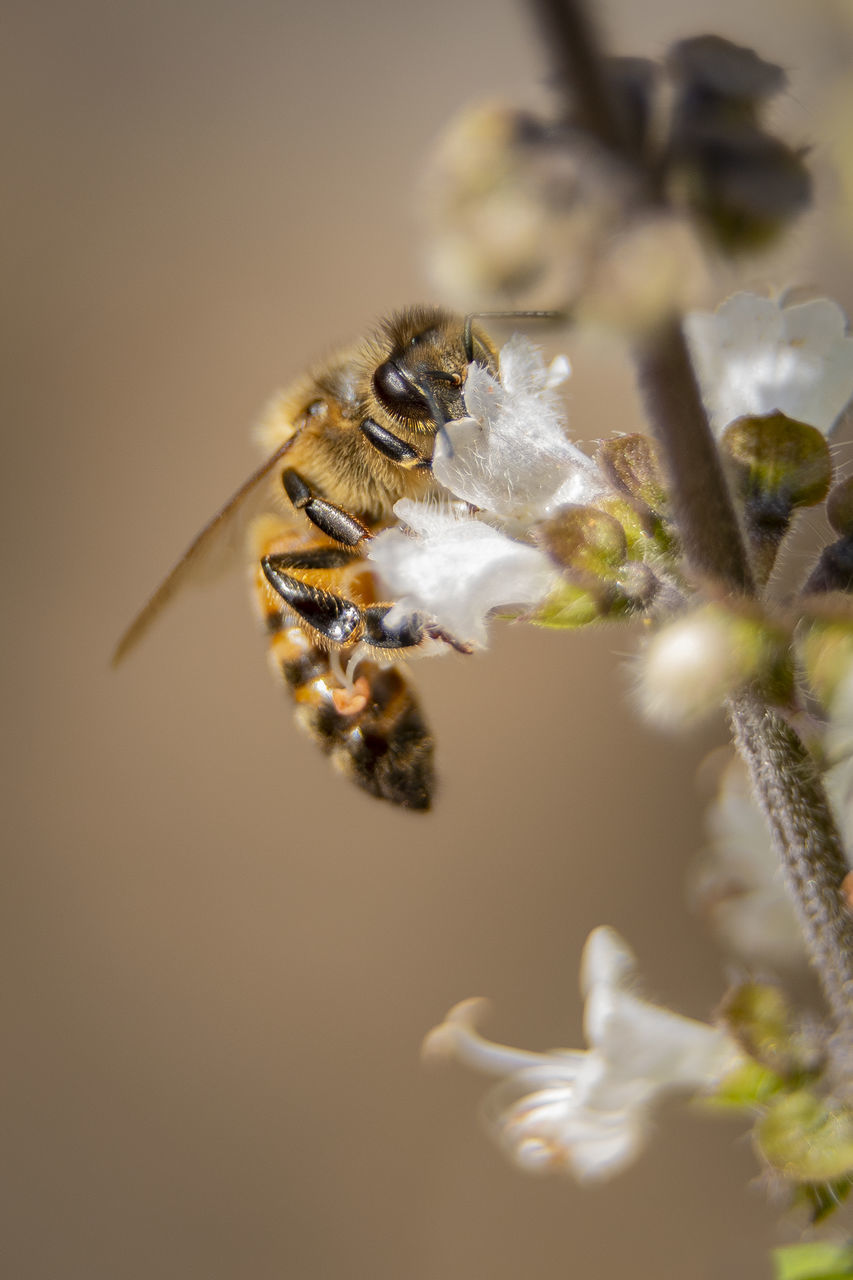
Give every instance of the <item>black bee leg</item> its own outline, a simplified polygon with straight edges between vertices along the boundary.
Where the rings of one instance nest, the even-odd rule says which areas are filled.
[[[370,606],[364,609],[364,632],[361,641],[377,650],[401,650],[418,647],[429,639],[438,640],[465,654],[473,652],[471,646],[464,644],[440,627],[413,613],[394,626],[388,625],[387,616],[393,606],[386,604]]]
[[[432,463],[423,457],[409,444],[370,418],[366,418],[360,425],[360,430],[371,445],[386,458],[406,469],[429,469]]]
[[[304,478],[294,469],[286,469],[282,475],[284,488],[293,505],[304,513],[307,517],[321,532],[334,541],[348,547],[354,547],[372,536],[369,530],[355,517],[329,502],[314,495]]]
[[[268,583],[284,601],[287,608],[323,641],[332,646],[343,646],[358,640],[364,629],[363,613],[354,603],[334,594],[301,581],[285,572],[284,568],[293,568],[291,556],[270,555],[261,560],[262,571]]]

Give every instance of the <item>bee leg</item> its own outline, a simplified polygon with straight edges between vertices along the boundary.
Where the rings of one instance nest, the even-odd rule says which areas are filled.
[[[364,632],[361,642],[379,650],[403,650],[420,646],[430,639],[446,643],[457,651],[466,654],[473,653],[472,647],[458,640],[438,625],[430,622],[416,614],[407,616],[400,622],[392,626],[387,623],[387,616],[393,606],[386,604],[368,606],[364,611]]]
[[[287,573],[283,569],[295,567],[290,556],[269,555],[261,559],[261,568],[268,583],[303,624],[327,644],[336,647],[356,642],[360,638],[364,628],[364,617],[358,606],[344,598],[300,580]]]
[[[355,517],[331,503],[314,495],[305,479],[295,470],[288,468],[281,474],[284,488],[293,505],[304,513],[311,522],[325,535],[334,541],[348,547],[354,547],[372,536],[369,530]]]
[[[297,580],[285,571],[327,574],[333,582],[335,573],[361,558],[358,554],[334,547],[309,547],[289,553],[271,553],[260,558],[258,584],[261,608],[271,639],[271,658],[295,704],[297,721],[342,772],[367,793],[409,810],[429,810],[434,786],[433,741],[415,694],[400,669],[363,661],[353,688],[345,690],[331,666],[331,649],[338,648],[333,631],[340,610],[354,610],[359,620],[354,634],[363,633],[364,612],[341,598]],[[274,608],[274,599],[283,602],[284,608]],[[380,614],[391,606],[379,606]]]
[[[360,425],[360,430],[371,445],[386,458],[406,469],[429,469],[432,463],[423,457],[409,444],[370,418],[366,418]]]

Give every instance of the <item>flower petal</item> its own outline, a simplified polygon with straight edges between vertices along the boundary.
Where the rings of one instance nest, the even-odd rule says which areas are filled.
[[[449,507],[403,499],[395,505],[395,513],[412,531],[410,535],[397,528],[383,531],[371,541],[368,557],[397,603],[389,615],[391,625],[412,613],[425,612],[461,641],[480,646],[486,643],[486,616],[496,607],[531,606],[545,597],[555,581],[556,571],[547,556],[537,548],[512,540],[489,525]]]
[[[781,301],[741,292],[728,299],[713,313],[695,312],[686,317],[685,328],[702,391],[715,433],[719,435],[731,422],[744,415],[760,416],[780,410],[795,421],[805,422],[828,434],[853,396],[853,338],[847,334],[844,312],[830,299],[818,299],[785,307]]]

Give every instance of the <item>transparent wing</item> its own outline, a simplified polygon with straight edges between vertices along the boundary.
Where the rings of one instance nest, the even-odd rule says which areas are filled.
[[[117,666],[139,642],[175,595],[188,584],[203,581],[228,567],[239,550],[248,524],[268,507],[268,493],[264,483],[297,438],[297,433],[287,439],[243,484],[201,530],[122,635],[112,655],[112,665]]]

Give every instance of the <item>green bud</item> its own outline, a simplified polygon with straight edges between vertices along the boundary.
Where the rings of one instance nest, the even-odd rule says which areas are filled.
[[[615,519],[621,525],[626,541],[628,558],[641,558],[649,544],[650,530],[648,520],[637,507],[635,503],[617,494],[610,494],[596,500],[596,509],[603,511]]]
[[[811,688],[823,706],[828,710],[841,683],[853,670],[853,608],[845,601],[846,611],[843,615],[836,605],[836,617],[828,606],[823,616],[815,617],[801,634],[798,641],[799,654]],[[835,598],[830,597],[827,604]]]
[[[576,629],[608,617],[618,616],[629,611],[629,604],[612,588],[598,585],[590,587],[563,579],[546,599],[540,608],[529,620],[535,625],[557,629]]]
[[[726,997],[720,1012],[725,1027],[740,1044],[748,1055],[763,1067],[782,1077],[787,1077],[802,1069],[787,1001],[779,988],[768,984],[747,982],[733,989]]]
[[[746,529],[756,575],[761,584],[768,580],[794,510],[821,502],[827,494],[832,475],[831,457],[825,436],[816,428],[789,418],[779,411],[767,415],[742,417],[728,426],[722,437],[721,447],[728,460],[737,492],[742,502]]]
[[[606,512],[592,506],[570,506],[563,509],[540,527],[540,536],[543,547],[561,567],[597,578],[612,579],[627,557],[627,543],[624,530],[617,519]]]
[[[722,437],[721,446],[733,465],[737,489],[749,508],[754,508],[758,518],[764,513],[775,520],[787,520],[794,508],[816,505],[827,496],[832,476],[832,462],[826,437],[817,428],[794,420],[779,411],[758,417],[743,417],[730,424]]]
[[[641,503],[653,513],[659,515],[666,510],[668,502],[662,469],[655,444],[649,437],[641,434],[633,434],[613,438],[602,443],[598,452],[598,463],[615,487],[635,502]]]
[[[772,1098],[765,1114],[756,1125],[756,1139],[760,1152],[771,1166],[791,1181],[803,1183],[824,1182],[848,1176],[853,1170],[853,1113],[840,1105],[834,1107],[807,1088]]]
[[[701,1099],[703,1107],[715,1110],[755,1112],[756,1108],[763,1108],[771,1097],[785,1087],[782,1078],[750,1058],[720,1081],[713,1093]]]
[[[642,656],[638,689],[642,706],[652,722],[672,727],[697,721],[722,707],[726,699],[751,681],[760,680],[766,696],[772,701],[786,702],[794,680],[787,633],[764,618],[756,608],[715,605],[708,605],[676,618],[653,636]]]

